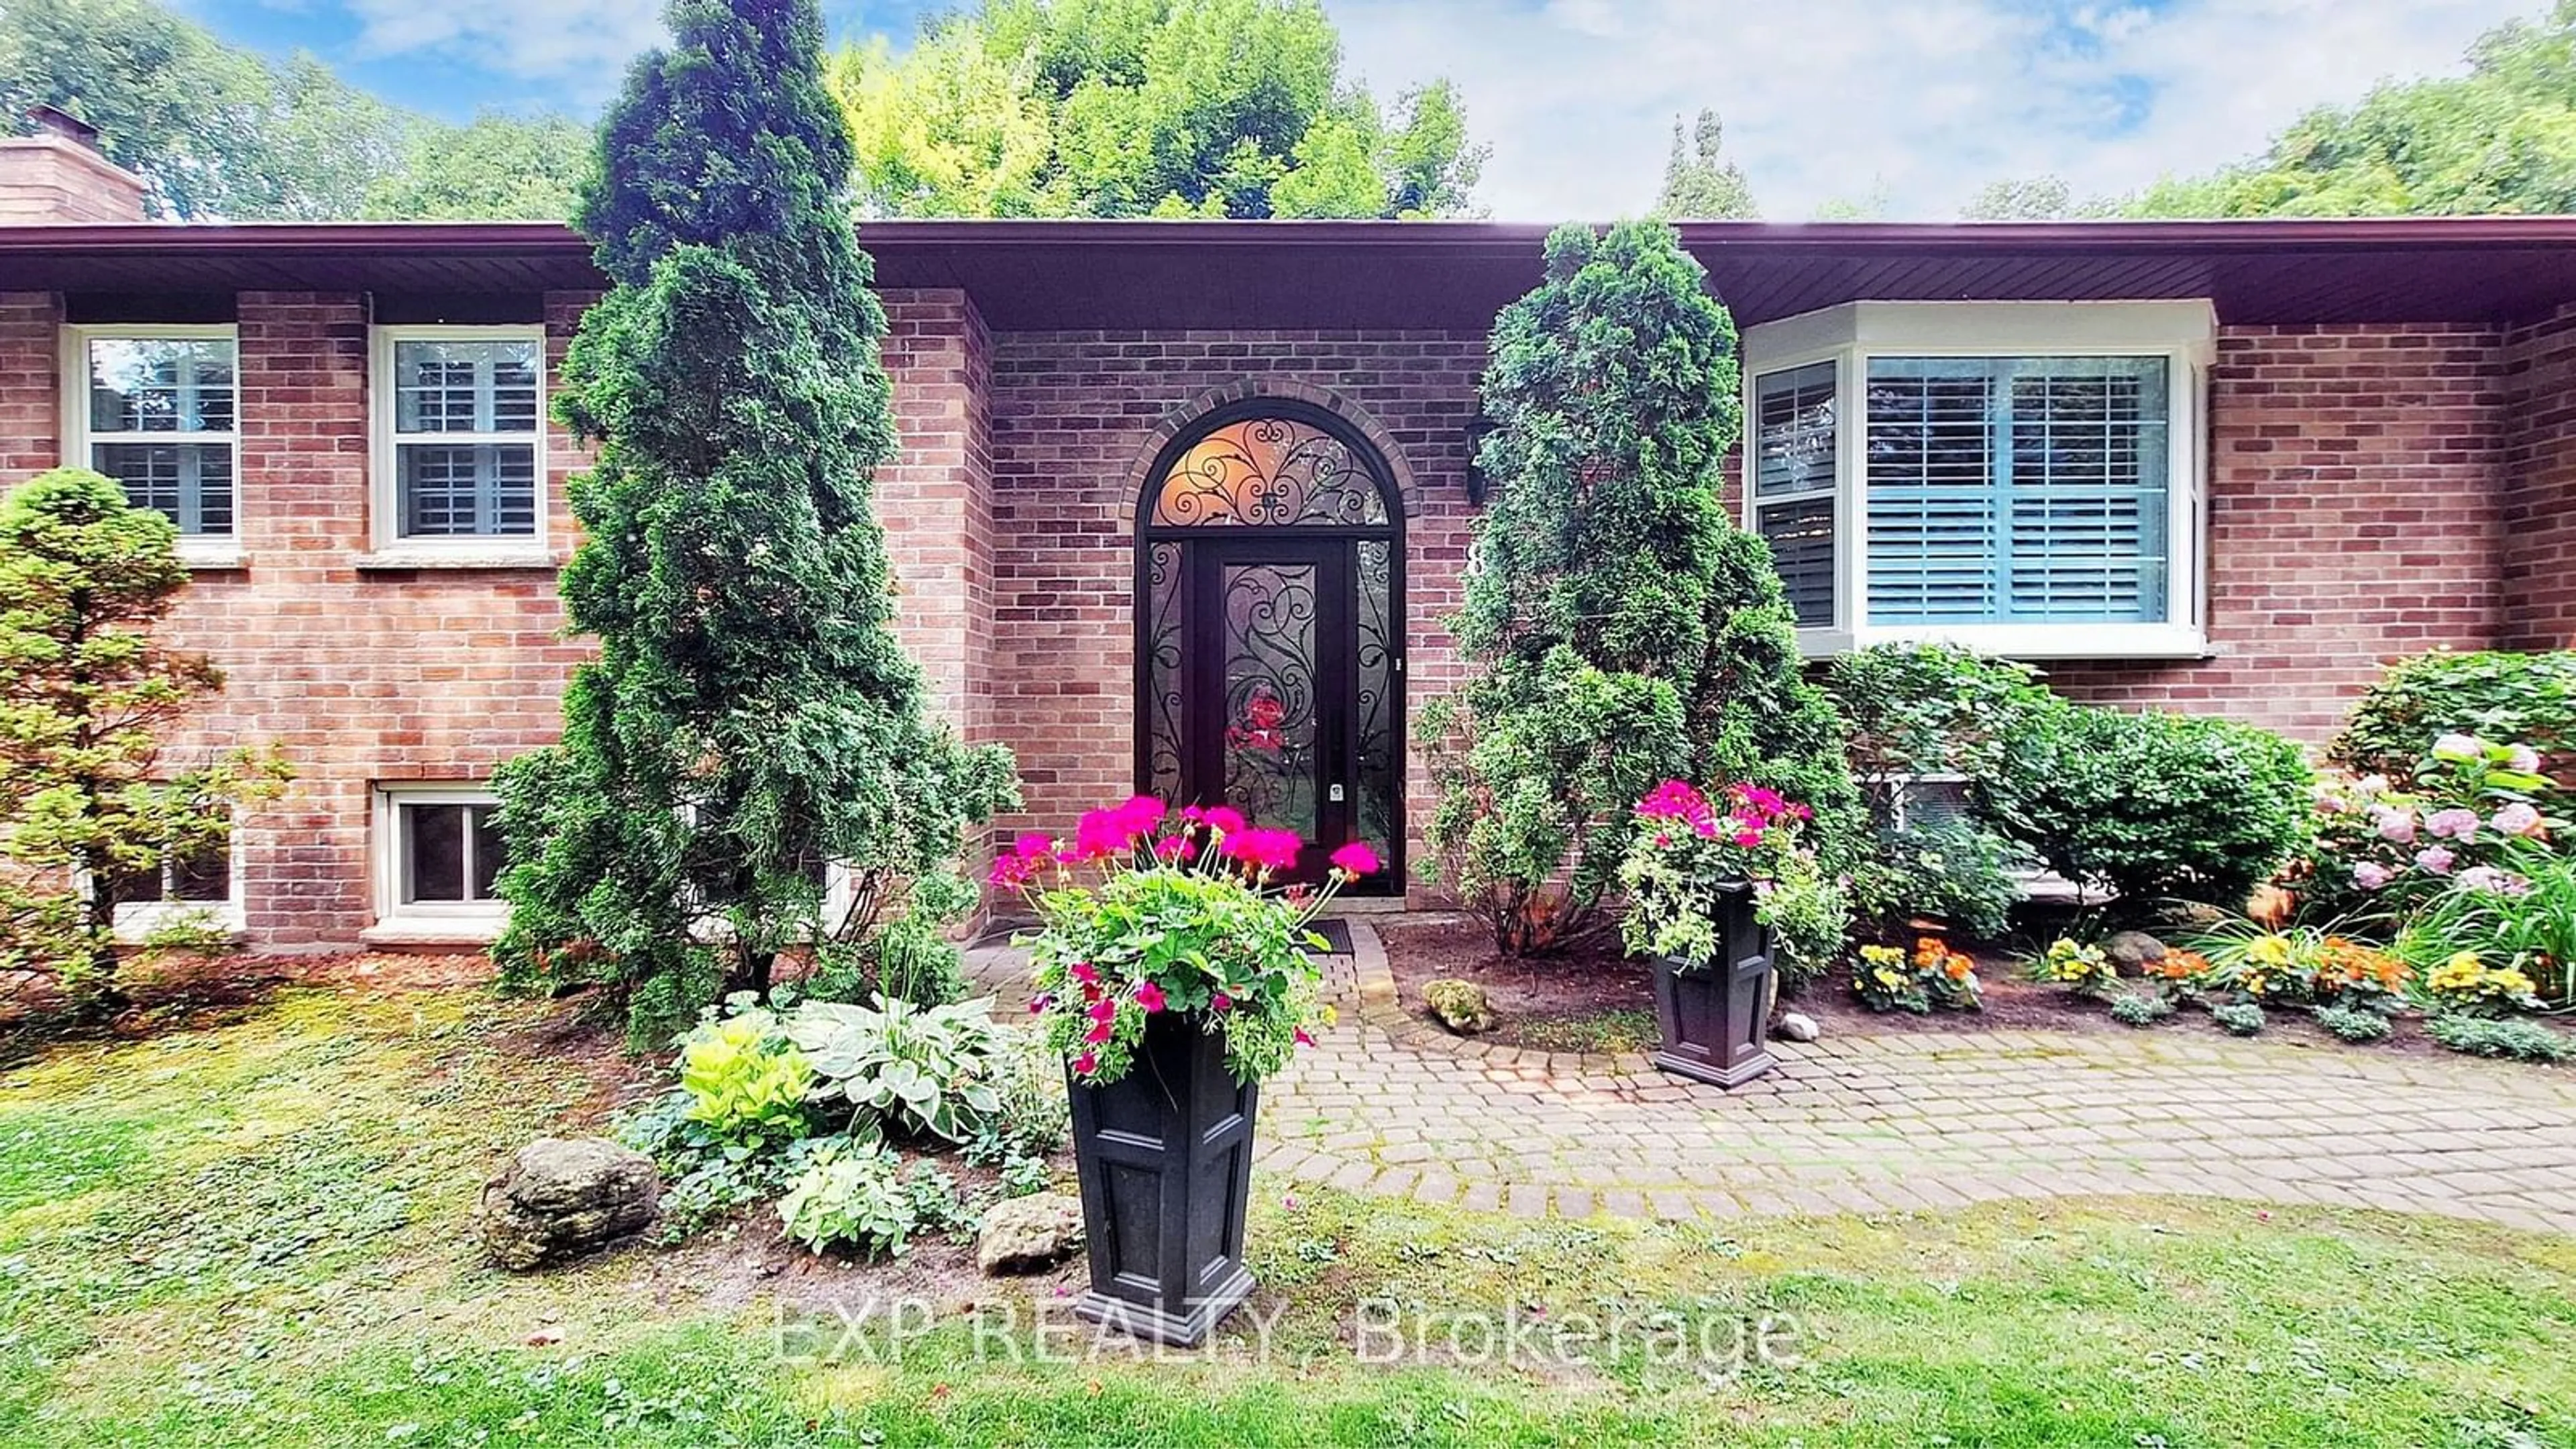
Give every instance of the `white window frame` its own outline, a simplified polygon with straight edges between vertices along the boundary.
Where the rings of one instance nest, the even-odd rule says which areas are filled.
[[[461,325],[378,325],[371,329],[369,366],[371,511],[374,560],[378,565],[457,565],[535,562],[548,558],[548,529],[552,492],[548,468],[548,405],[551,392],[548,341],[543,324]],[[533,342],[536,358],[536,428],[531,432],[407,434],[401,438],[468,445],[527,444],[533,448],[534,528],[525,535],[404,536],[396,430],[399,400],[394,365],[398,344],[413,342],[508,342]]]
[[[1756,420],[1758,379],[1823,361],[1836,365],[1835,611],[1830,626],[1799,629],[1801,655],[1817,659],[1884,642],[1946,642],[2019,659],[2194,659],[2208,657],[2203,584],[2206,556],[2207,376],[2215,351],[2216,317],[2209,301],[1929,302],[1855,302],[1750,327],[1743,332],[1742,402],[1746,419]],[[2168,363],[2166,618],[2152,623],[1873,624],[1867,619],[1866,380],[1870,360],[1880,356],[1977,358],[2060,357],[2155,357]],[[1748,530],[1756,526],[1752,434],[1748,430],[1741,517]]]
[[[234,324],[79,323],[61,327],[60,349],[62,465],[94,470],[93,443],[226,442],[232,455],[233,527],[226,535],[181,534],[176,542],[179,558],[193,567],[233,567],[241,562],[241,534],[245,519],[241,443],[246,412],[238,327]],[[234,346],[233,426],[229,434],[97,432],[91,426],[91,343],[102,340],[224,340]]]
[[[246,932],[247,909],[245,833],[236,821],[228,831],[227,850],[228,892],[224,901],[190,901],[171,899],[149,902],[120,902],[113,907],[113,934],[120,943],[140,943],[167,926],[184,923],[201,924],[236,937]],[[79,874],[79,887],[86,892],[89,883],[86,871]],[[162,863],[167,890],[167,859]]]
[[[485,783],[379,783],[374,792],[375,915],[377,940],[392,935],[482,942],[497,936],[508,920],[506,901],[406,902],[402,900],[405,857],[401,808],[407,805],[499,805],[500,797]]]

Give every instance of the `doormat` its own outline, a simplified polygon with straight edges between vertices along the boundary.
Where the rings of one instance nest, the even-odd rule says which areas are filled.
[[[1325,955],[1352,955],[1354,950],[1348,922],[1344,920],[1327,918],[1310,923],[1310,928],[1326,940]]]

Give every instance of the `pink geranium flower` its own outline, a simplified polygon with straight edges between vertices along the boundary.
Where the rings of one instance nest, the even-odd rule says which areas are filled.
[[[2526,894],[2532,889],[2529,880],[2519,875],[2491,866],[2476,866],[2461,872],[2457,878],[2460,886],[2472,890],[2511,896]]]
[[[1231,1009],[1234,1003],[1231,995],[1224,991],[1220,990],[1213,994],[1211,1002],[1212,1010],[1221,1014]]]
[[[1139,984],[1135,992],[1136,1000],[1148,1014],[1157,1013],[1165,1009],[1167,1002],[1166,995],[1158,984],[1149,980]]]
[[[1354,841],[1341,846],[1332,853],[1330,860],[1332,865],[1355,876],[1371,874],[1380,868],[1380,861],[1373,849],[1366,842]]]
[[[1212,830],[1222,835],[1238,835],[1248,827],[1245,818],[1237,811],[1229,807],[1219,806],[1206,809],[1201,818]]]
[[[1155,843],[1154,852],[1157,858],[1168,863],[1177,860],[1188,851],[1188,841],[1186,836],[1175,834],[1164,838]]]
[[[1294,831],[1271,828],[1247,828],[1226,838],[1221,848],[1226,854],[1259,874],[1292,869],[1303,844]]]
[[[1042,993],[1032,998],[1028,1004],[1028,1010],[1033,1015],[1042,1013],[1053,1004],[1053,995]]]

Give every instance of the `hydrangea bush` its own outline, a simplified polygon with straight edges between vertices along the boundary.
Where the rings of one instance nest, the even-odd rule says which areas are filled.
[[[1029,1008],[1078,1081],[1103,1086],[1127,1075],[1151,1018],[1172,1011],[1223,1037],[1228,1068],[1239,1082],[1255,1082],[1278,1071],[1332,1009],[1321,1002],[1320,973],[1310,953],[1325,945],[1310,923],[1342,885],[1380,868],[1374,851],[1357,841],[1335,851],[1321,888],[1281,883],[1305,847],[1295,832],[1252,826],[1226,806],[1172,811],[1160,800],[1138,795],[1119,807],[1086,812],[1069,842],[1038,833],[1023,834],[993,865],[991,883],[1021,892],[1042,925],[1019,939],[1032,950],[1035,994]]]
[[[1839,953],[1850,914],[1838,883],[1827,878],[1804,834],[1814,812],[1763,786],[1740,783],[1705,792],[1685,781],[1667,778],[1633,806],[1634,839],[1618,873],[1629,903],[1620,928],[1628,952],[1670,958],[1686,971],[1715,965],[1723,946],[1719,922],[1727,896],[1750,890],[1759,921],[1772,929],[1782,971],[1792,979],[1804,979],[1827,967]]]
[[[2436,739],[2402,784],[2383,774],[2328,777],[2313,789],[2314,841],[2290,874],[2299,892],[2301,914],[2309,920],[2399,919],[2456,886],[2475,891],[2517,895],[2530,889],[2528,876],[2508,859],[2520,845],[2545,842],[2566,829],[2567,794],[2541,771],[2542,759],[2533,747],[2453,733]]]

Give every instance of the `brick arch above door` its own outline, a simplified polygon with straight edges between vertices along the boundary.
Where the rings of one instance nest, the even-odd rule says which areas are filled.
[[[1218,410],[1246,402],[1271,401],[1300,403],[1326,411],[1361,435],[1386,468],[1389,484],[1406,519],[1420,514],[1424,497],[1399,442],[1370,411],[1334,389],[1283,379],[1248,379],[1205,390],[1165,413],[1141,443],[1129,463],[1119,491],[1124,511],[1118,523],[1131,533],[1137,523],[1136,508],[1169,444]]]

